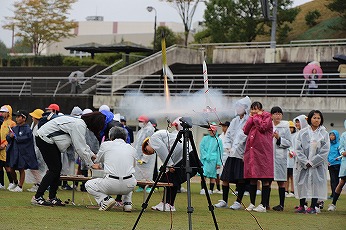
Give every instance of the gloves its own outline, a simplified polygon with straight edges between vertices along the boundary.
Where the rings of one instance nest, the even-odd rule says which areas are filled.
[[[137,163],[141,165],[146,163],[146,162],[140,159],[136,161],[138,162]]]

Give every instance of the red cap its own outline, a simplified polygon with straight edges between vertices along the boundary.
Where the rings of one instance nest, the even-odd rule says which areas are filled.
[[[209,128],[207,129],[210,131],[216,131],[218,129],[216,125],[211,124]]]
[[[59,105],[55,104],[50,104],[49,107],[45,108],[46,110],[50,109],[51,110],[60,111],[60,109]]]
[[[144,115],[142,115],[138,117],[138,121],[143,122],[148,122],[149,120],[150,119],[146,116]]]

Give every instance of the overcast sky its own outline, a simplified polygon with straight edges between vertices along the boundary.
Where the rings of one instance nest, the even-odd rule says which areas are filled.
[[[157,22],[181,22],[179,15],[175,9],[168,3],[164,1],[154,0],[78,0],[74,5],[69,18],[79,21],[85,21],[86,16],[103,16],[105,21],[154,21],[155,13],[153,12],[149,13],[146,9],[147,6],[151,6],[155,8],[157,12]],[[11,45],[11,31],[2,29],[2,27],[5,23],[4,16],[12,16],[13,6],[14,0],[0,0],[0,40],[4,42],[9,48]],[[204,4],[200,3],[193,18],[193,21],[202,21],[205,8]],[[313,0],[293,0],[295,5],[299,5],[308,2]]]

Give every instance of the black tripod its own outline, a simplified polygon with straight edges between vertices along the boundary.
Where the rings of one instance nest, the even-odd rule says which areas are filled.
[[[202,186],[205,192],[207,198],[209,211],[211,212],[215,227],[216,230],[219,229],[214,211],[214,207],[212,204],[205,180],[203,176],[203,170],[202,165],[198,158],[197,151],[193,138],[192,131],[188,130],[193,126],[189,124],[182,118],[180,119],[183,130],[179,131],[176,139],[168,155],[163,164],[160,168],[159,174],[154,183],[148,196],[145,201],[142,205],[142,209],[132,229],[136,229],[136,227],[143,213],[147,207],[150,199],[157,184],[162,176],[166,171],[167,164],[177,144],[183,136],[183,159],[182,161],[186,164],[181,166],[183,171],[185,171],[186,175],[187,183],[187,199],[188,205],[187,209],[189,226],[189,230],[192,230],[192,214],[194,209],[191,205],[191,187],[190,180],[193,173],[193,169],[197,169],[198,172],[201,176],[202,182]],[[191,166],[191,157],[194,157],[196,163],[198,163],[196,167]],[[187,151],[190,142],[192,147],[192,152]],[[190,156],[191,153],[194,156]]]

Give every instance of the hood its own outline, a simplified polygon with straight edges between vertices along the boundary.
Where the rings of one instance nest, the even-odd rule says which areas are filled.
[[[289,122],[285,120],[281,120],[279,124],[275,126],[273,122],[273,125],[275,127],[289,127]]]
[[[303,129],[307,127],[308,125],[306,118],[307,117],[303,114],[301,115],[300,115],[293,119],[293,121],[294,123],[296,119],[298,119],[300,123],[301,129]]]
[[[9,105],[4,105],[9,111],[9,119],[12,119],[12,107]]]
[[[235,107],[240,106],[244,108],[246,112],[246,114],[249,114],[251,103],[251,101],[249,97],[247,96],[243,98],[237,101],[236,100]],[[236,113],[237,115],[237,112]]]
[[[339,132],[337,130],[333,130],[329,132],[329,134],[334,133],[335,137],[336,137],[335,140],[331,141],[332,144],[335,144],[339,142],[340,141],[339,136]]]
[[[102,110],[101,112],[104,116],[105,114],[106,119],[105,120],[105,125],[106,125],[113,120],[114,116],[115,115],[111,112],[106,110]]]

